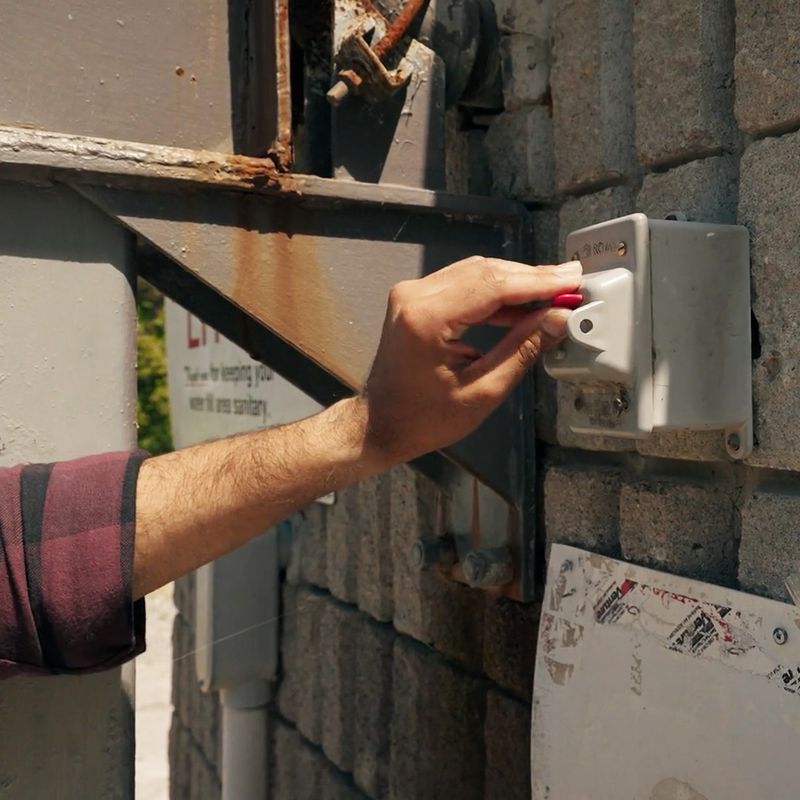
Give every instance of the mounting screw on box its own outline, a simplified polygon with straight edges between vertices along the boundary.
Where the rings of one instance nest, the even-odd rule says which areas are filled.
[[[554,378],[571,383],[576,389],[576,401],[562,411],[574,433],[644,439],[657,430],[719,430],[731,459],[746,458],[753,446],[750,305],[749,236],[745,227],[689,222],[680,219],[656,220],[638,213],[572,232],[567,239],[567,252],[578,255],[585,272],[580,291],[585,301],[569,318],[565,343],[545,357],[545,370]]]

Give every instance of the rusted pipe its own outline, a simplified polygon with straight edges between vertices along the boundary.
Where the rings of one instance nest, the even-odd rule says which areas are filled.
[[[405,35],[427,0],[407,0],[401,11],[388,27],[385,34],[373,49],[376,56],[381,60],[396,46]]]

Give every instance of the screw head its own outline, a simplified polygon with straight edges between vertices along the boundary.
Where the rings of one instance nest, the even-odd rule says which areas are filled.
[[[617,248],[617,255],[621,257],[626,255],[627,251],[627,243],[623,241],[618,243]]]
[[[788,634],[786,630],[782,627],[776,627],[773,631],[773,638],[776,644],[780,645],[784,645],[788,640]]]
[[[571,571],[573,568],[573,563],[570,559],[566,559],[561,566],[561,571],[562,573]]]
[[[579,252],[575,251],[572,255],[571,258],[572,261],[576,261],[580,260],[580,256]]]
[[[630,400],[628,394],[623,391],[614,399],[614,408],[617,415],[619,416],[628,411],[630,404]]]
[[[410,554],[410,559],[414,567],[420,569],[426,564],[426,548],[424,543],[419,538],[412,543]]]
[[[728,447],[732,451],[738,451],[741,446],[741,440],[739,434],[735,433],[731,433],[727,438],[726,442]]]

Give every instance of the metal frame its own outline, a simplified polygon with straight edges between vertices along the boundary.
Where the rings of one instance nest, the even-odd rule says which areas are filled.
[[[141,273],[163,291],[319,401],[327,404],[362,387],[379,339],[388,290],[396,281],[419,276],[473,253],[525,260],[530,233],[526,211],[514,203],[410,188],[340,181],[278,172],[271,160],[0,127],[0,177],[13,180],[63,183],[136,235]],[[446,571],[462,580],[461,559],[470,551],[508,547],[514,566],[512,581],[495,590],[524,601],[533,597],[533,436],[524,422],[532,403],[532,385],[528,380],[477,432],[445,453],[423,457],[415,465],[445,488],[451,500],[450,525],[460,559]],[[493,333],[481,331],[477,342],[487,344]]]

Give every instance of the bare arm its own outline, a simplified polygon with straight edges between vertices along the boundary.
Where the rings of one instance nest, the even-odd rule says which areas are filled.
[[[340,402],[313,417],[289,425],[204,444],[148,460],[142,465],[137,485],[136,537],[134,559],[134,597],[139,597],[237,547],[317,497],[461,439],[478,426],[517,384],[539,353],[562,338],[568,312],[562,309],[529,310],[521,305],[575,289],[580,281],[580,264],[539,268],[491,259],[470,258],[424,278],[399,284],[391,293],[381,343],[363,395]],[[507,335],[496,347],[484,355],[460,341],[466,328],[483,321],[509,328]]]

